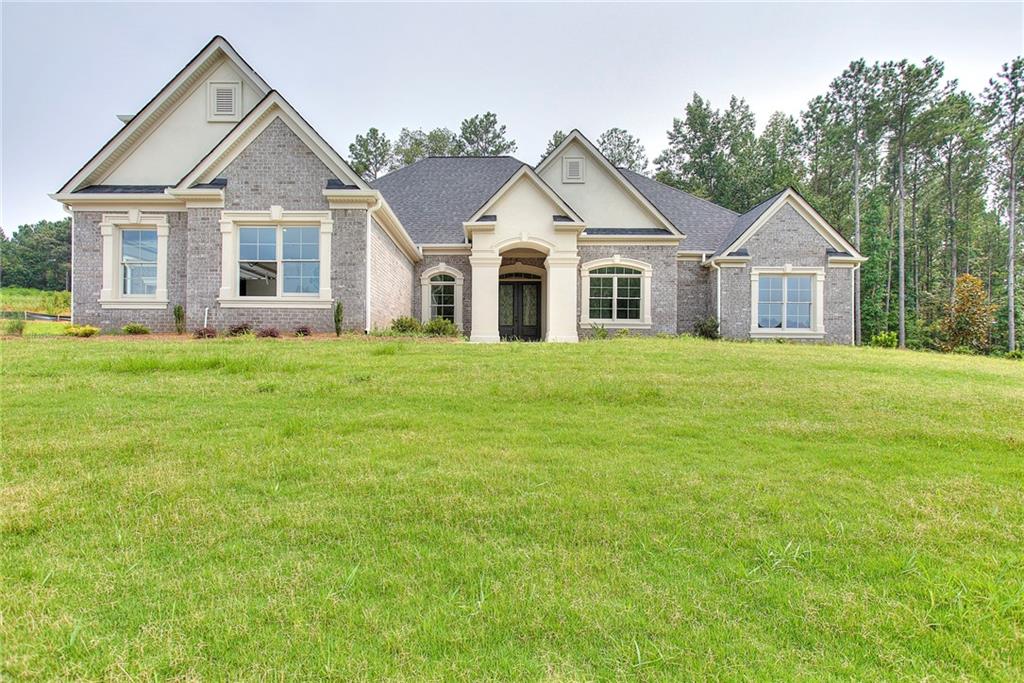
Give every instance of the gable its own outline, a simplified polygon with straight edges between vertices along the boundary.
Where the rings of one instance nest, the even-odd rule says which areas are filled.
[[[538,166],[538,173],[545,182],[578,211],[589,226],[597,228],[651,228],[668,229],[675,232],[674,226],[645,204],[645,200],[608,162],[592,151],[582,140],[580,135],[574,131],[573,135]],[[567,158],[574,166],[577,160],[582,160],[583,182],[575,182],[563,175],[563,164]]]
[[[208,121],[207,99],[210,82],[230,82],[237,88],[238,116],[229,117],[235,121],[270,90],[264,80],[244,61],[224,38],[216,36],[135,115],[122,120],[127,121],[96,154],[64,184],[58,194],[72,192],[91,185],[170,185],[235,124],[230,120]]]
[[[818,265],[825,262],[830,244],[792,205],[784,204],[767,219],[757,232],[750,236],[740,248],[746,250],[751,256],[757,258],[758,265],[782,265],[789,263],[796,265]]]
[[[239,83],[241,115],[247,114],[265,94],[245,82],[239,69],[226,58],[222,58],[206,77],[198,80],[174,108],[110,171],[102,177],[102,183],[114,185],[157,184],[172,185],[229,132],[238,121],[208,121],[209,83]]]
[[[532,226],[550,226],[553,215],[564,215],[566,208],[553,200],[536,182],[524,174],[517,179],[494,201],[488,203],[477,213],[494,215],[500,223],[505,225]]]

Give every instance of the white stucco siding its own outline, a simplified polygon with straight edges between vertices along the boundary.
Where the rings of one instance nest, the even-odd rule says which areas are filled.
[[[99,183],[118,185],[174,184],[183,176],[227,134],[237,122],[233,121],[208,122],[207,95],[209,81],[241,82],[241,115],[248,113],[260,99],[260,94],[249,86],[232,62],[225,58],[205,77],[198,80],[192,89],[158,125]]]
[[[590,227],[637,228],[662,228],[663,224],[654,216],[622,186],[621,182],[606,169],[603,163],[577,142],[573,141],[554,159],[545,167],[540,175],[548,185],[577,211]],[[562,166],[564,157],[581,157],[585,159],[584,183],[563,183]]]

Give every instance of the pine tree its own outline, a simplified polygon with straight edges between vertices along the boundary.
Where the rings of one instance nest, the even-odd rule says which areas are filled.
[[[625,130],[620,128],[611,128],[603,133],[597,140],[597,146],[605,157],[617,168],[625,168],[641,174],[645,172],[648,165],[648,159],[645,149],[639,139],[629,133]]]

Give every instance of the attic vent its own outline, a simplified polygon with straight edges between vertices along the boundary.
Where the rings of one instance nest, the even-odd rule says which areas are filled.
[[[584,159],[580,157],[563,157],[563,183],[583,183],[585,170]]]
[[[238,121],[240,117],[240,106],[239,102],[240,90],[240,82],[210,82],[208,93],[208,121]]]

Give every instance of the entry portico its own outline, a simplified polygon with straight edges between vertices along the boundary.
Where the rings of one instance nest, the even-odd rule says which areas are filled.
[[[500,305],[499,298],[501,271],[513,259],[534,256],[543,259],[541,318],[544,341],[578,342],[576,319],[579,263],[577,237],[587,227],[582,218],[528,166],[524,165],[505,182],[463,225],[466,237],[471,243],[470,261],[473,284],[471,306],[473,325],[470,340],[476,342],[496,342],[500,340],[499,321]]]

